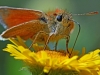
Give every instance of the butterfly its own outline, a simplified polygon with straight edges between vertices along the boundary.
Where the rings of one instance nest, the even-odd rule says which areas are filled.
[[[36,42],[43,43],[41,42],[45,43],[45,49],[49,41],[57,42],[56,43],[56,47],[58,42],[58,41],[63,38],[67,39],[66,42],[66,46],[68,49],[68,44],[70,36],[70,33],[73,31],[74,27],[74,23],[75,23],[72,17],[72,14],[67,12],[67,11],[60,9],[54,9],[56,10],[45,12],[47,13],[37,10],[22,8],[17,8],[4,6],[0,6],[0,24],[6,29],[5,31],[1,33],[0,38],[2,40],[4,40],[10,38],[16,38],[16,36],[20,36],[21,38],[25,40],[30,39],[32,39],[34,44]],[[67,51],[68,53],[68,50]]]

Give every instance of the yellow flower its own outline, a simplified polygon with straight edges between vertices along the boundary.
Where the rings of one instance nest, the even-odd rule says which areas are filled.
[[[82,54],[82,57],[78,56],[77,52],[75,53],[74,51],[71,57],[70,59],[67,53],[66,55],[64,51],[59,51],[49,50],[45,50],[44,51],[42,46],[37,46],[39,45],[35,44],[33,46],[35,50],[36,51],[33,51],[29,50],[27,46],[25,44],[21,39],[21,38],[18,37],[18,41],[14,40],[15,39],[11,39],[9,40],[15,44],[16,45],[10,44],[8,44],[6,49],[5,47],[4,51],[5,51],[9,52],[12,57],[13,55],[15,59],[17,59],[21,60],[25,62],[29,69],[32,73],[32,75],[100,75],[100,50],[98,49],[87,54]],[[69,50],[71,50],[70,48]]]

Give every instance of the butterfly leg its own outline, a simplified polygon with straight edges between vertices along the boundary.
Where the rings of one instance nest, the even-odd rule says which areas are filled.
[[[50,34],[45,43],[44,50],[46,49],[47,45],[48,44],[51,37],[52,37],[53,33],[51,34]]]
[[[45,32],[43,31],[41,31],[37,33],[34,39],[29,48],[30,49],[33,45],[37,39],[40,34]]]
[[[54,47],[54,50],[57,50],[58,40],[57,40]]]
[[[66,38],[66,50],[69,55],[70,55],[70,53],[68,49],[68,45],[70,38],[69,34]]]
[[[46,44],[45,42],[44,51],[46,49],[47,45],[48,44],[51,37],[50,35],[47,39]]]

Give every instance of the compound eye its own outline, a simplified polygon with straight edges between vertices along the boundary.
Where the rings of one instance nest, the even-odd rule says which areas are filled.
[[[62,15],[58,15],[57,17],[57,21],[61,22],[62,20]]]

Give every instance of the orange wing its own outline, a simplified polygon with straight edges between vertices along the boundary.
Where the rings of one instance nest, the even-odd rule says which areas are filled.
[[[19,24],[33,20],[37,20],[41,17],[42,13],[41,11],[32,10],[23,8],[16,8],[4,6],[1,6],[0,9],[0,22],[3,26],[5,28],[9,28],[15,26]]]
[[[10,37],[16,38],[14,37],[19,36],[23,39],[26,40],[30,38],[33,38],[39,31],[43,31],[46,26],[47,28],[47,25],[46,24],[42,22],[37,20],[33,20],[33,21],[26,22],[18,25],[16,26],[14,26],[8,29],[1,34],[1,37],[6,38],[12,38]],[[2,38],[1,39],[2,41]]]

